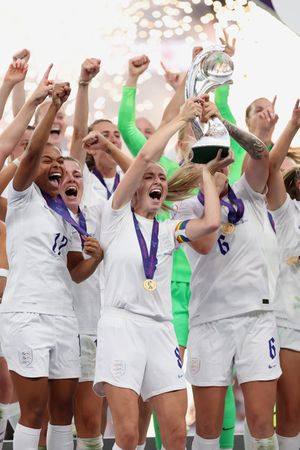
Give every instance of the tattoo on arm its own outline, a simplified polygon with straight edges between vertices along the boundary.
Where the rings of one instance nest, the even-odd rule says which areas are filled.
[[[239,128],[233,124],[222,118],[221,120],[231,136],[241,145],[250,156],[252,158],[256,160],[262,159],[263,152],[267,150],[267,148],[264,143],[253,134]]]

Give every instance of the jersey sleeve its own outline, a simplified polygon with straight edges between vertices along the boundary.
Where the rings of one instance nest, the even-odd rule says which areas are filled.
[[[139,152],[146,142],[147,140],[145,136],[140,132],[136,125],[136,115],[135,111],[136,101],[136,88],[132,87],[124,86],[122,92],[122,96],[119,109],[118,122],[118,127],[123,139],[132,155],[136,157]],[[168,178],[174,174],[174,172],[180,167],[177,163],[166,156],[162,156],[159,161],[161,165],[165,170]]]
[[[233,189],[237,196],[239,197],[239,196],[243,199],[247,199],[255,203],[262,204],[260,205],[265,205],[265,193],[261,193],[254,191],[248,182],[244,174],[242,176],[238,182],[233,185]]]
[[[82,252],[82,245],[80,236],[78,232],[70,225],[68,228],[69,228],[69,238],[68,251],[73,252]]]
[[[275,222],[276,231],[281,235],[288,236],[292,229],[291,224],[295,217],[296,212],[296,208],[293,202],[288,194],[287,195],[286,199],[281,207],[276,210],[271,211],[273,217]]]
[[[8,198],[7,196],[8,203],[8,207],[11,208],[18,208],[23,207],[23,208],[30,204],[31,201],[34,194],[34,185],[32,184],[26,189],[23,191],[18,191],[14,189],[13,185],[13,181],[11,181],[8,187]]]
[[[113,195],[106,203],[102,213],[100,239],[102,249],[105,251],[114,239],[118,234],[118,231],[126,219],[128,217],[132,214],[131,211],[131,203],[129,202],[121,208],[117,210],[112,208],[112,203]]]
[[[204,209],[203,205],[198,201],[197,197],[194,197],[189,199],[178,202],[174,205],[174,210],[173,219],[178,221],[182,221],[187,220],[198,218],[202,216]]]

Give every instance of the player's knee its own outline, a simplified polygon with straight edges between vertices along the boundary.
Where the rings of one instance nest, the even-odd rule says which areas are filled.
[[[213,439],[218,438],[221,432],[221,427],[216,424],[213,420],[209,421],[210,420],[203,420],[199,425],[199,427],[197,427],[197,431],[199,435],[206,439]]]
[[[122,425],[119,429],[118,438],[119,445],[120,445],[122,449],[130,450],[134,450],[138,444],[138,427],[131,423],[127,422]]]
[[[294,430],[296,434],[299,430],[300,418],[300,404],[287,404],[285,405],[284,416],[284,421],[285,425],[287,425],[289,429],[293,434]]]
[[[265,438],[269,437],[273,434],[274,430],[273,425],[273,419],[271,414],[271,416],[265,415],[261,412],[257,412],[247,416],[247,421],[251,435],[252,436],[256,438]]]
[[[80,425],[78,428],[82,429],[86,435],[91,435],[100,434],[101,422],[99,414],[95,415],[95,413],[88,410],[84,411],[79,419]]]
[[[72,420],[73,416],[73,403],[72,399],[64,399],[66,400],[61,399],[59,402],[52,404],[54,403],[51,404],[50,411],[51,423],[55,424],[60,425],[70,424]]]
[[[186,427],[184,422],[176,424],[166,430],[166,434],[165,439],[166,443],[165,447],[167,448],[174,449],[185,449],[186,445]]]
[[[14,391],[13,386],[13,384],[9,373],[5,373],[1,373],[0,386],[0,403],[9,403],[11,400]]]
[[[21,409],[21,412],[20,423],[25,426],[31,428],[38,428],[36,429],[42,428],[42,422],[44,411],[44,407],[41,405],[32,405],[32,407],[27,409],[25,411]]]

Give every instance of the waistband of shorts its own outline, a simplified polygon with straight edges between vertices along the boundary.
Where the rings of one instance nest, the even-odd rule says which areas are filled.
[[[171,321],[167,320],[157,320],[154,318],[139,314],[120,308],[112,307],[104,307],[102,311],[101,318],[106,316],[121,317],[127,318],[130,320],[147,323],[156,324],[164,324],[171,323]]]
[[[215,317],[216,318],[209,318],[205,320],[200,316],[190,317],[189,322],[189,327],[190,329],[195,326],[202,325],[209,323],[213,323],[221,321],[224,323],[225,321],[228,322],[240,319],[246,317],[250,317],[248,318],[263,316],[272,318],[276,324],[275,314],[273,310],[251,309],[251,310],[243,312],[239,314],[227,315],[224,316],[223,314]]]

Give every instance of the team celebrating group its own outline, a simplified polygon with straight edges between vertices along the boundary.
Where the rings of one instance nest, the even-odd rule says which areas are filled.
[[[32,94],[25,100],[24,84],[30,58],[28,49],[15,54],[0,86],[0,118],[11,92],[14,118],[0,136],[0,287],[2,295],[0,310],[0,450],[3,444],[8,419],[14,428],[13,450],[73,450],[73,429],[75,425],[78,450],[103,449],[107,405],[111,412],[115,435],[114,450],[144,450],[151,414],[154,418],[157,448],[182,450],[186,448],[187,380],[192,386],[195,409],[195,433],[192,450],[232,449],[234,444],[235,405],[232,385],[234,373],[242,389],[245,405],[245,450],[300,450],[300,324],[298,287],[300,283],[300,168],[297,152],[289,148],[300,126],[300,105],[297,99],[288,123],[274,144],[272,135],[279,117],[275,112],[276,96],[272,102],[264,98],[255,99],[246,110],[247,131],[237,126],[228,103],[229,85],[218,87],[213,96],[201,95],[185,100],[186,76],[165,70],[165,79],[174,89],[174,95],[165,109],[157,129],[145,118],[136,118],[136,99],[138,79],[148,68],[150,61],[146,54],[129,60],[128,73],[119,108],[118,126],[106,118],[89,123],[89,86],[100,70],[100,59],[88,58],[81,65],[73,121],[73,133],[69,148],[65,146],[66,121],[64,107],[71,90],[69,82],[53,83],[50,65]],[[207,164],[192,162],[195,139],[192,123],[197,120],[208,124],[217,117],[230,137],[230,148],[226,157],[220,150]],[[233,57],[236,45],[224,31],[223,50]],[[177,134],[176,150],[165,152],[169,140]],[[122,151],[121,136],[132,156]],[[195,58],[204,49],[195,47],[191,56]]]

